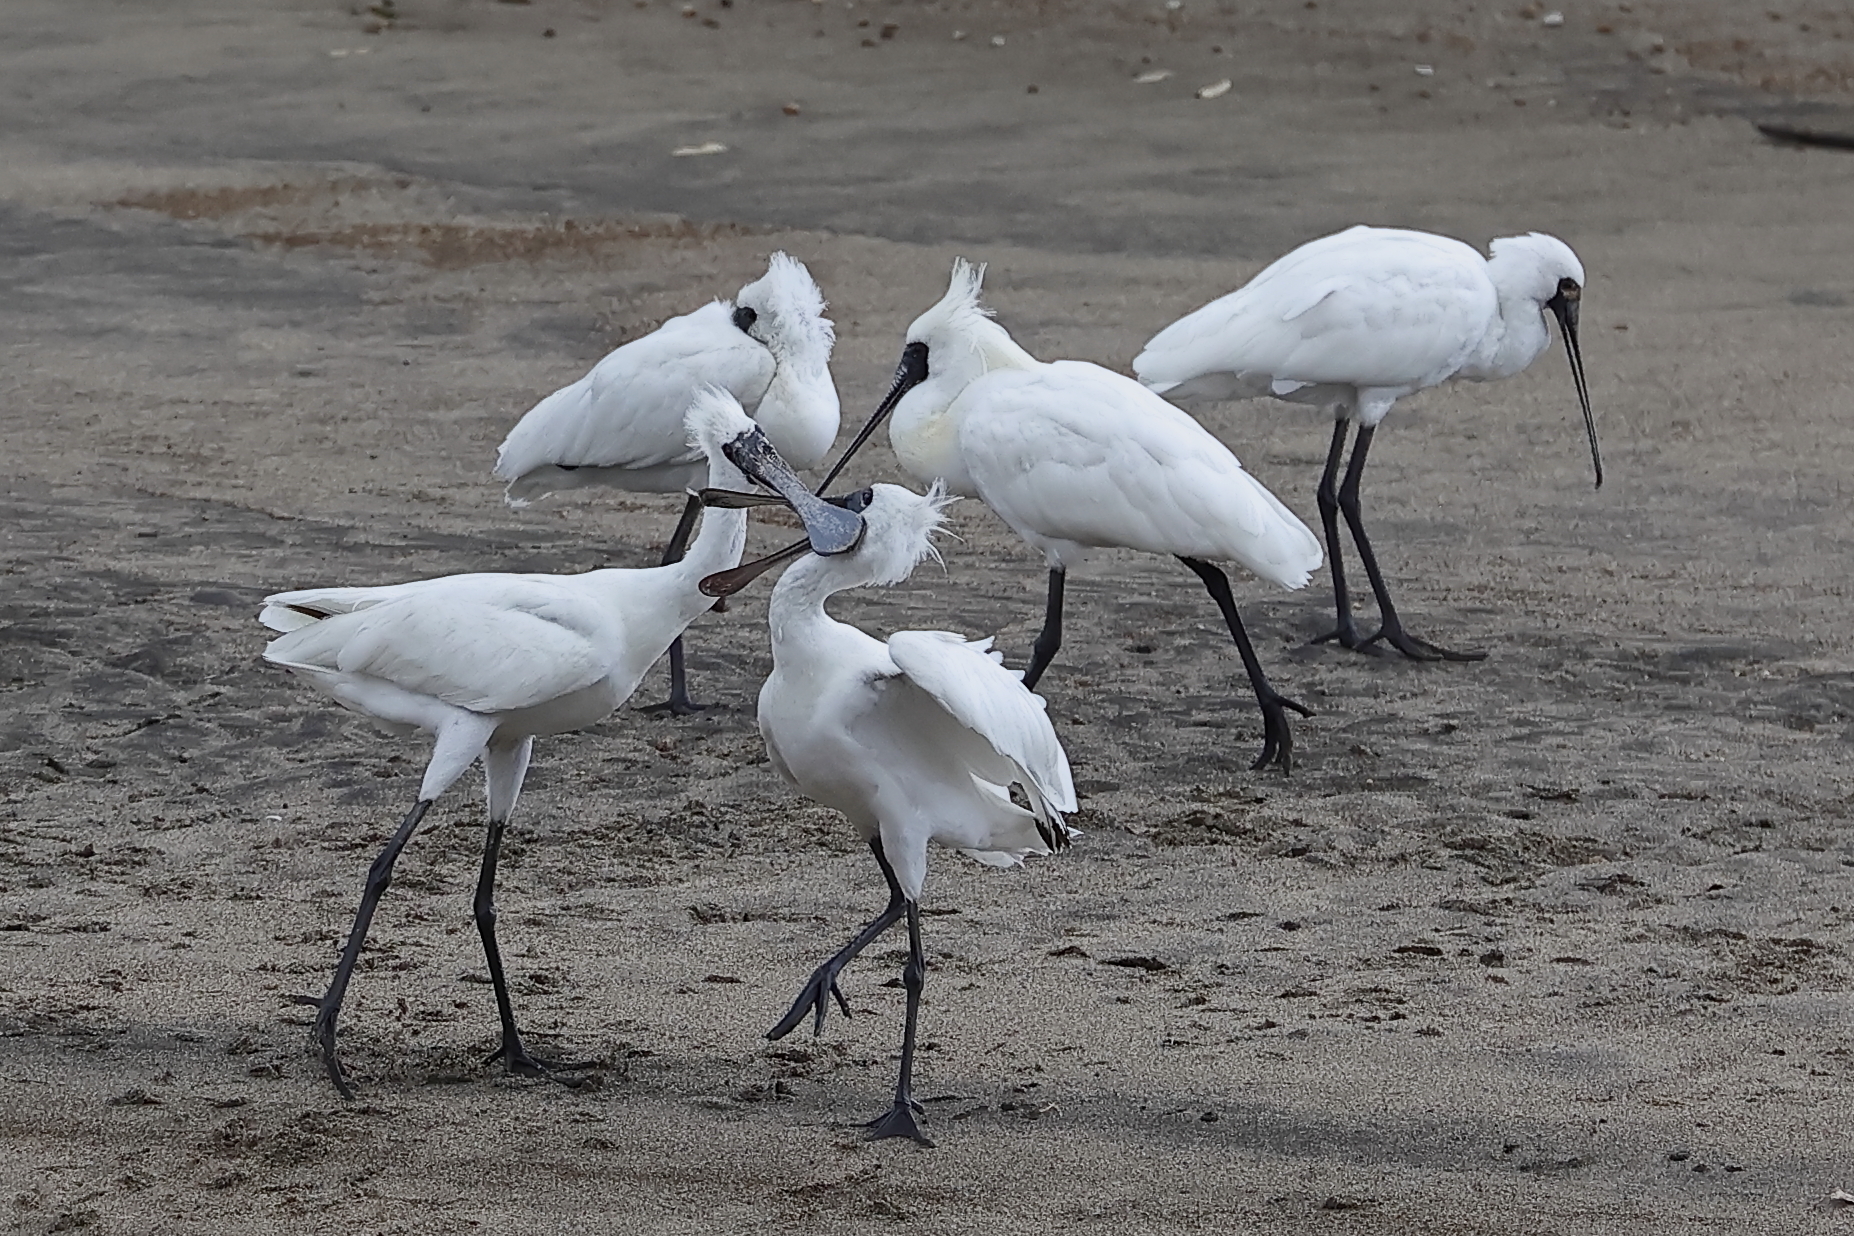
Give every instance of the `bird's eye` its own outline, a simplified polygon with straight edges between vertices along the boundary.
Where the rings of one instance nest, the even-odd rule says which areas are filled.
[[[1566,277],[1561,279],[1558,285],[1558,293],[1567,300],[1575,300],[1581,297],[1581,287],[1576,280]]]
[[[750,328],[757,322],[758,314],[754,309],[746,306],[739,306],[734,311],[732,318],[734,325],[743,332],[750,332]]]
[[[846,508],[854,513],[861,513],[866,510],[873,501],[874,496],[873,487],[868,487],[849,496],[845,504]]]

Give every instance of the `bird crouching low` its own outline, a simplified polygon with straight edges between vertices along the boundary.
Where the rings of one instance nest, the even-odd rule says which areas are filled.
[[[843,814],[868,845],[889,890],[886,908],[816,971],[768,1037],[778,1040],[809,1019],[820,1034],[830,1002],[850,1014],[838,979],[847,964],[893,924],[906,920],[910,948],[901,976],[907,999],[900,1068],[891,1109],[869,1124],[871,1138],[907,1137],[931,1145],[917,1119],[924,1111],[912,1094],[912,1073],[925,965],[919,911],[931,843],[954,848],[987,865],[1009,866],[1065,848],[1074,833],[1062,817],[1077,808],[1071,770],[1042,701],[981,641],[942,631],[903,631],[882,641],[827,615],[828,598],[852,587],[900,583],[926,555],[948,499],[937,485],[925,497],[895,485],[878,485],[843,500],[865,521],[863,542],[835,558],[802,554],[777,583],[768,609],[774,667],[759,696],[759,724],[773,768],[810,798]],[[752,577],[747,567],[706,585],[709,592],[733,590]]]
[[[598,570],[575,575],[472,573],[384,586],[300,590],[267,597],[259,621],[282,634],[268,645],[263,657],[394,734],[429,733],[433,746],[416,801],[368,873],[359,907],[329,988],[317,1004],[313,1035],[329,1077],[344,1096],[353,1097],[335,1052],[337,1019],[376,906],[391,882],[394,864],[433,802],[481,757],[487,780],[488,833],[473,906],[498,1007],[503,1038],[493,1056],[511,1073],[551,1077],[558,1068],[529,1055],[518,1032],[497,941],[494,887],[501,840],[522,785],[536,737],[583,728],[603,719],[629,699],[649,667],[688,624],[713,604],[697,587],[703,577],[738,563],[745,543],[745,511],[710,511],[683,561],[655,568]],[[709,484],[731,488],[752,480],[783,489],[804,489],[731,395],[712,387],[699,392],[685,414],[686,430],[707,459]],[[821,504],[799,512],[827,550],[855,541],[861,523],[852,512]]]

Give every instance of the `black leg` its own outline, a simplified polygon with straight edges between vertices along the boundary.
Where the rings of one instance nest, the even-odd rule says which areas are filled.
[[[1328,564],[1333,586],[1337,622],[1334,630],[1316,638],[1313,643],[1335,641],[1349,649],[1358,649],[1363,643],[1352,612],[1349,592],[1344,578],[1343,557],[1339,526],[1339,505],[1336,484],[1350,424],[1342,414],[1336,421],[1331,445],[1316,496],[1322,519],[1328,553]]]
[[[1307,707],[1277,692],[1269,682],[1247,636],[1234,602],[1226,575],[1220,568],[1200,560],[1182,557],[1181,561],[1199,576],[1221,611],[1246,669],[1256,698],[1264,717],[1264,747],[1251,769],[1259,770],[1271,764],[1279,764],[1284,773],[1291,772],[1292,740],[1286,710],[1291,709],[1306,717],[1314,714]]]
[[[904,968],[902,978],[907,997],[905,1026],[900,1069],[893,1106],[885,1115],[870,1123],[869,1140],[906,1137],[928,1146],[934,1143],[920,1130],[916,1117],[925,1110],[911,1098],[911,1076],[916,1040],[920,996],[924,986],[925,962],[920,930],[919,908],[917,902],[907,901],[906,912],[909,936],[909,958]]]
[[[473,903],[473,915],[482,941],[500,1017],[502,1035],[501,1046],[486,1059],[485,1063],[503,1062],[507,1073],[533,1077],[553,1077],[554,1069],[586,1067],[582,1064],[541,1063],[527,1052],[516,1025],[495,930],[497,917],[494,901],[494,887],[498,866],[500,845],[507,821],[490,820],[485,850]]]
[[[1485,651],[1453,651],[1408,634],[1400,621],[1363,526],[1359,496],[1360,479],[1376,427],[1360,427],[1345,479],[1338,495],[1338,502],[1349,526],[1376,598],[1380,613],[1380,630],[1359,645],[1366,648],[1382,639],[1407,657],[1419,660],[1475,661],[1486,658]]]
[[[850,1009],[837,984],[837,976],[846,965],[886,930],[902,917],[909,904],[884,854],[879,836],[871,839],[869,844],[889,887],[890,901],[883,911],[867,925],[841,950],[816,970],[788,1012],[765,1036],[771,1040],[781,1039],[803,1022],[807,1014],[815,1013],[814,1034],[820,1034],[831,998],[835,998],[844,1016],[850,1017]]]
[[[668,648],[670,683],[669,699],[661,704],[648,706],[640,711],[649,712],[666,711],[675,716],[685,716],[701,711],[705,706],[694,703],[688,693],[683,640],[679,635]],[[691,494],[662,558],[662,565],[672,565],[682,560],[702,506],[700,499]]]
[[[1065,572],[1064,568],[1056,567],[1049,570],[1045,623],[1034,644],[1032,660],[1022,679],[1025,689],[1033,689],[1061,646],[1062,637],[1061,624],[1064,596]]]
[[[353,1099],[353,1090],[342,1073],[336,1054],[336,1024],[347,988],[379,900],[391,883],[394,864],[433,801],[422,798],[416,803],[370,868],[359,907],[332,981],[319,1006],[312,1033],[314,1040],[319,1046],[325,1067],[331,1080],[344,1098]]]

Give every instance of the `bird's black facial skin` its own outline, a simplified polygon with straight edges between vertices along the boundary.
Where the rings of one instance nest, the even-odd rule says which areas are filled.
[[[1604,475],[1593,415],[1589,401],[1578,337],[1578,326],[1581,302],[1581,286],[1573,279],[1567,277],[1560,279],[1556,294],[1544,304],[1556,317],[1563,335],[1589,439],[1597,488],[1601,487]]]
[[[905,346],[890,390],[869,420],[832,468],[819,488],[819,493],[832,482],[848,462],[888,416],[906,393],[929,376],[929,350],[926,342],[914,341]]]
[[[810,492],[772,446],[761,429],[757,426],[722,447],[724,455],[751,480],[773,491],[798,514],[806,529],[809,547],[822,556],[849,552],[860,543],[864,529],[860,515],[823,501]]]
[[[750,328],[757,322],[758,314],[754,309],[746,306],[737,306],[732,315],[732,322],[738,329],[752,337]]]

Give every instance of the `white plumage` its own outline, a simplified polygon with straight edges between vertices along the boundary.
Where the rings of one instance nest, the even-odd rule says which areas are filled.
[[[1273,691],[1252,652],[1217,562],[1234,562],[1287,589],[1303,588],[1323,557],[1317,538],[1210,434],[1188,416],[1130,379],[1085,361],[1040,362],[1015,343],[978,303],[983,269],[956,261],[946,297],[910,324],[895,385],[859,437],[861,442],[891,410],[890,440],[904,468],[919,481],[941,479],[957,494],[978,497],[1045,557],[1050,572],[1048,614],[1023,681],[1033,688],[1060,645],[1061,595],[1066,574],[1097,548],[1118,547],[1179,556],[1205,582],[1230,625],[1264,715],[1266,741],[1258,764],[1291,764],[1292,741],[1283,709],[1305,710]]]
[[[685,627],[714,603],[696,587],[703,576],[738,564],[745,540],[744,511],[710,511],[686,557],[675,565],[644,569],[607,569],[572,575],[474,573],[384,586],[300,590],[267,597],[259,620],[283,634],[266,648],[264,657],[396,734],[422,729],[433,736],[433,751],[412,812],[374,865],[335,979],[320,1007],[315,1030],[331,1080],[349,1095],[335,1052],[335,1022],[377,899],[390,881],[392,865],[428,806],[480,756],[485,764],[490,829],[475,908],[502,1020],[500,1057],[511,1071],[546,1072],[523,1048],[513,1017],[494,934],[493,880],[501,833],[518,796],[535,737],[584,727],[602,719],[628,699],[646,671]],[[758,432],[731,395],[711,389],[700,394],[687,419],[690,433],[707,459],[709,484],[737,488],[745,478],[723,451]]]
[[[1576,335],[1585,271],[1575,253],[1558,238],[1536,233],[1493,240],[1488,259],[1458,240],[1421,232],[1360,226],[1307,243],[1276,261],[1241,288],[1185,316],[1156,335],[1134,361],[1134,372],[1151,389],[1185,402],[1261,396],[1332,407],[1338,420],[1319,495],[1335,587],[1338,626],[1327,638],[1361,649],[1383,639],[1409,657],[1472,659],[1482,654],[1452,652],[1403,631],[1359,516],[1358,482],[1375,428],[1399,398],[1452,379],[1491,380],[1518,374],[1550,345],[1545,312],[1556,314],[1564,336],[1600,487],[1603,471]],[[1336,526],[1343,509],[1380,605],[1380,632],[1361,639],[1350,611]],[[1343,492],[1337,486],[1339,465],[1349,424],[1359,429]]]
[[[842,557],[804,557],[779,580],[769,608],[774,667],[759,696],[759,724],[774,766],[808,796],[843,813],[870,846],[890,886],[891,903],[877,920],[819,970],[770,1037],[781,1037],[814,1013],[820,1027],[839,972],[869,942],[904,915],[909,923],[911,960],[903,978],[910,997],[900,1080],[893,1109],[873,1126],[873,1136],[921,1136],[910,1092],[914,1032],[923,973],[918,914],[930,843],[960,849],[981,862],[1002,866],[1064,847],[1071,835],[1061,816],[1077,806],[1070,768],[1041,701],[1001,665],[988,640],[972,641],[945,631],[903,631],[882,642],[827,615],[824,602],[836,592],[865,584],[900,582],[927,552],[945,500],[937,488],[922,498],[898,486],[878,485],[866,493],[864,544]],[[1022,794],[1027,807],[1012,802],[1012,786]]]
[[[742,288],[734,302],[715,301],[609,353],[583,378],[543,399],[518,422],[501,445],[494,473],[506,483],[509,502],[518,507],[554,491],[601,485],[636,492],[679,493],[700,482],[705,464],[684,435],[682,417],[699,387],[712,384],[734,395],[793,468],[809,469],[822,460],[840,427],[839,401],[828,367],[835,335],[820,291],[803,264],[781,252],[772,255],[766,275]]]
[[[1286,589],[1304,588],[1322,557],[1312,532],[1195,420],[1123,376],[1085,362],[1058,361],[1035,368],[994,371],[965,389],[951,413],[959,419],[958,449],[977,495],[1055,566],[1078,566],[1092,547],[1116,547],[1235,563]],[[910,411],[905,398],[894,423],[894,434],[905,434],[903,414]]]

